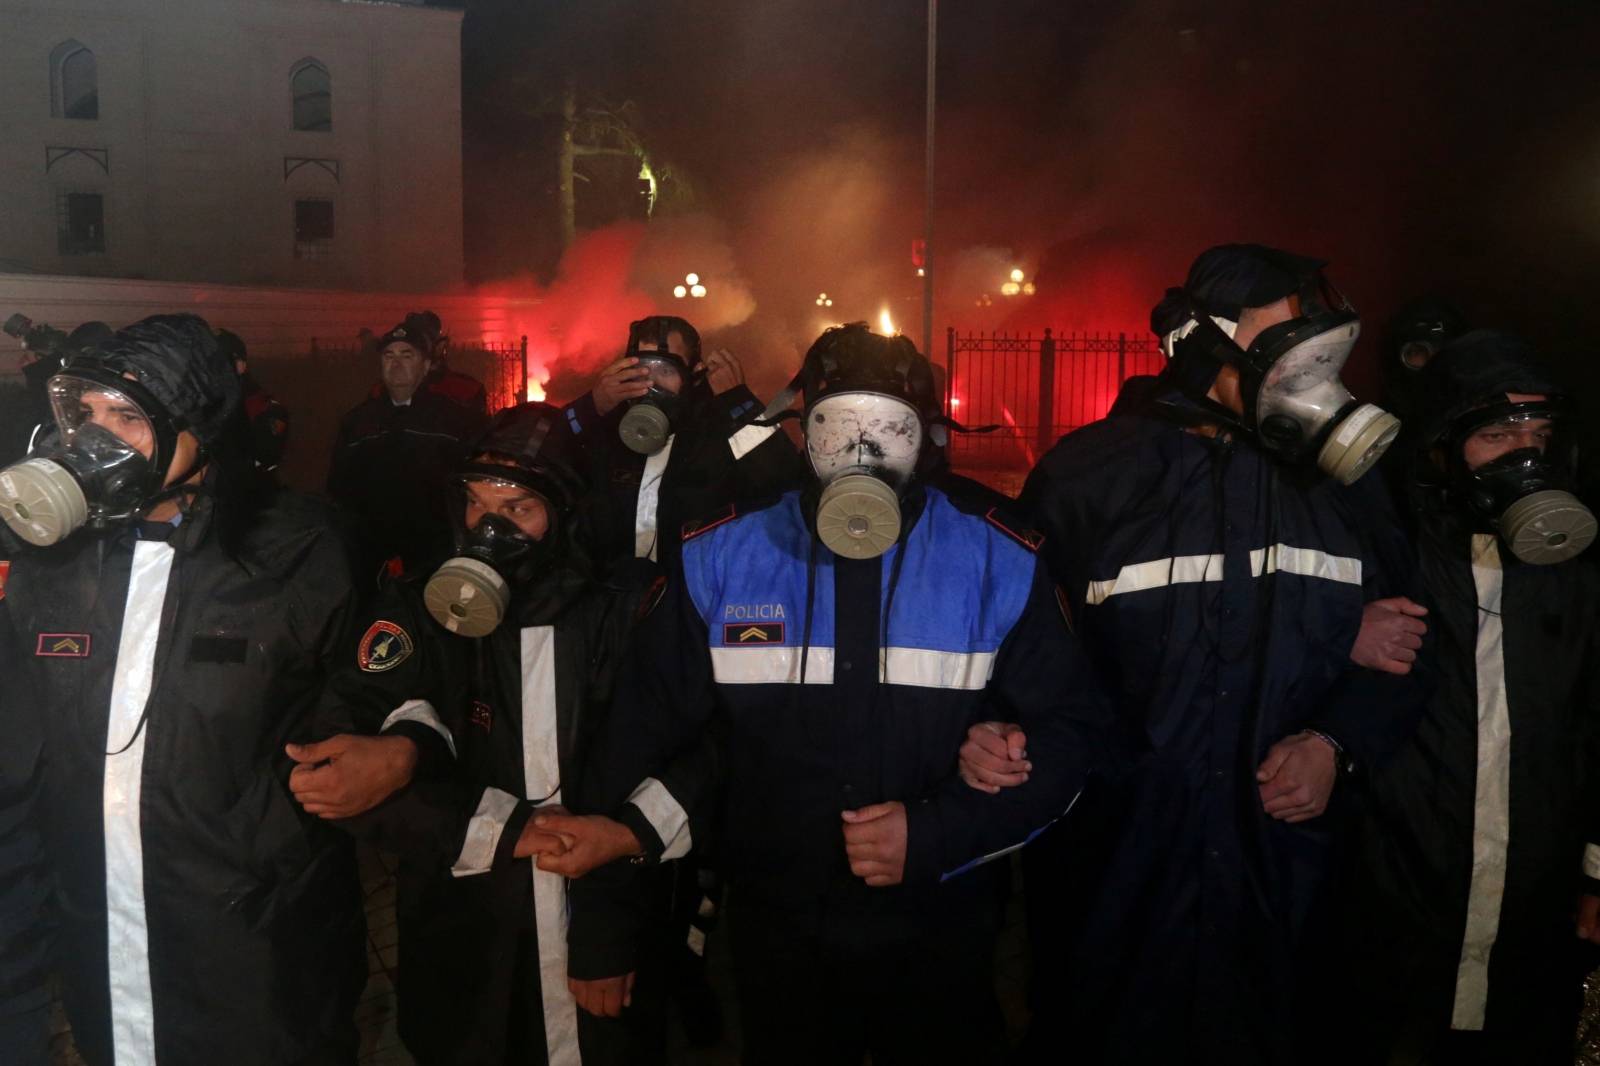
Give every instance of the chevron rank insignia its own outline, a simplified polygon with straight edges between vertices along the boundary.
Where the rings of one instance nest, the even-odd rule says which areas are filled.
[[[35,656],[40,657],[73,658],[88,658],[91,647],[91,636],[86,633],[38,633]]]
[[[785,635],[784,622],[736,622],[724,624],[724,646],[780,645],[784,643]]]

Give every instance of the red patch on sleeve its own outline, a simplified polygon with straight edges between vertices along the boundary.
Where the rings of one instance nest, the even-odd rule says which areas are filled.
[[[682,528],[682,540],[686,542],[732,520],[736,517],[736,508],[731,503],[724,511],[706,519],[689,521]]]
[[[0,601],[4,601],[5,595],[6,583],[8,578],[11,565],[10,560],[0,560]]]
[[[986,520],[993,526],[1030,551],[1037,552],[1042,545],[1045,539],[1043,534],[1031,529],[1014,529],[1003,520],[999,515],[996,508],[991,508],[985,515]]]

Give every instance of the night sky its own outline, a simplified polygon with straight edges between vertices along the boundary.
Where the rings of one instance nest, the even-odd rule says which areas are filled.
[[[984,3],[944,0],[940,13],[938,197],[940,326],[1144,329],[1149,308],[1204,246],[1233,239],[1273,243],[1332,260],[1331,274],[1364,312],[1368,353],[1389,310],[1410,297],[1435,293],[1455,300],[1477,324],[1516,327],[1559,356],[1572,378],[1592,389],[1590,322],[1600,264],[1600,84],[1596,4],[1201,2]],[[635,102],[652,151],[692,179],[695,212],[723,234],[761,309],[804,331],[798,308],[828,286],[868,304],[886,296],[912,307],[909,244],[921,231],[924,4],[919,0],[702,0],[695,2],[468,0],[464,39],[468,268],[475,281],[555,269],[550,123],[528,113],[570,66],[582,91]],[[979,314],[971,305],[989,275],[1008,262],[1024,265],[1041,290],[1034,300]]]

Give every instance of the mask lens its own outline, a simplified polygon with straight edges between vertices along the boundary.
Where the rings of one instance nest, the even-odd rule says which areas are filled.
[[[640,354],[640,366],[649,372],[648,384],[652,387],[674,394],[680,393],[684,383],[684,375],[682,366],[677,359]]]
[[[808,453],[815,473],[824,481],[850,468],[876,469],[907,477],[914,469],[922,447],[923,429],[920,417],[911,405],[897,398],[877,393],[853,392],[826,396],[813,405],[806,417],[805,434]]]
[[[113,435],[146,458],[154,454],[156,442],[155,433],[150,418],[135,400],[114,387],[65,374],[58,374],[50,379],[48,389],[53,412],[64,442],[71,447],[77,434],[86,427],[93,425]]]

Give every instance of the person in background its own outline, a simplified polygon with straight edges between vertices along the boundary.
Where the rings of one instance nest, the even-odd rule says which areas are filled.
[[[745,384],[743,368],[735,355],[721,349],[703,357],[699,334],[686,319],[654,315],[631,324],[625,354],[602,370],[592,390],[567,406],[567,418],[590,466],[591,494],[585,505],[585,520],[597,562],[606,567],[619,560],[642,558],[663,562],[675,550],[681,525],[731,500],[774,494],[798,484],[803,464],[788,437],[774,426],[754,424],[762,405]]]
[[[358,589],[373,590],[382,572],[425,574],[443,558],[451,543],[447,501],[451,477],[464,458],[465,443],[483,429],[483,418],[468,408],[420,386],[432,370],[431,343],[426,333],[402,322],[378,340],[383,388],[380,395],[368,397],[343,417],[335,440],[327,491],[345,513]]]

